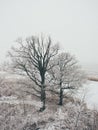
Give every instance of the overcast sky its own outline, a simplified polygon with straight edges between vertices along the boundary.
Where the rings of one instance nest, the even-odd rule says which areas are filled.
[[[14,39],[15,40],[19,37],[25,37],[41,33],[48,34],[56,41],[59,41],[62,48],[62,49],[75,55],[80,62],[85,63],[91,63],[98,64],[98,0],[0,0],[0,59],[2,62],[4,58],[6,54],[6,53],[14,43]]]

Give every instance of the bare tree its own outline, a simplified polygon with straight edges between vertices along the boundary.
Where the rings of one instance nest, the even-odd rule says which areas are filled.
[[[61,53],[51,62],[50,66],[54,66],[51,64],[55,64],[55,67],[52,67],[50,71],[49,69],[50,77],[52,77],[53,86],[54,84],[56,91],[58,88],[59,92],[59,105],[62,105],[63,103],[63,95],[64,95],[63,93],[66,88],[68,94],[68,92],[74,92],[75,89],[75,91],[80,87],[81,87],[84,82],[86,81],[85,79],[85,75],[84,73],[77,63],[77,61],[74,56],[73,56],[69,53]]]
[[[35,84],[36,85],[31,87],[34,89],[38,94],[39,92],[40,98],[41,100],[43,105],[41,109],[42,112],[45,108],[45,103],[46,95],[45,90],[46,86],[45,82],[46,78],[46,74],[49,69],[50,69],[48,65],[50,61],[53,57],[57,55],[59,48],[58,44],[52,45],[52,41],[50,37],[46,38],[46,39],[42,37],[32,36],[32,37],[25,39],[27,40],[18,39],[17,41],[19,44],[19,46],[15,47],[13,47],[11,51],[8,53],[10,54],[12,63],[14,68],[25,73]]]

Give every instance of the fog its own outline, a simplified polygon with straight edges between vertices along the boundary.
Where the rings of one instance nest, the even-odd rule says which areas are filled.
[[[14,42],[18,37],[22,37],[24,38],[28,36],[35,35],[39,35],[42,33],[46,35],[50,35],[55,42],[59,42],[62,50],[67,51],[75,55],[80,62],[84,65],[84,64],[88,65],[92,64],[97,66],[98,64],[98,57],[97,59],[98,51],[98,37],[97,39],[98,31],[98,1],[96,0],[43,0],[13,0],[6,1],[4,0],[0,0],[0,58],[1,62],[5,60],[6,53],[14,43]]]
[[[32,35],[40,35],[41,33],[46,36],[49,35],[51,36],[54,42],[59,42],[62,50],[65,51],[69,52],[74,55],[75,55],[78,60],[83,66],[87,72],[94,75],[98,75],[98,68],[97,70],[98,62],[98,37],[97,39],[98,31],[98,1],[96,0],[43,0],[11,0],[7,1],[3,0],[0,0],[0,63],[1,63],[6,60],[6,56],[7,52],[11,47],[11,46],[15,44],[15,40],[19,37],[21,37],[25,38]],[[97,83],[92,83],[88,86],[91,88],[91,92],[93,92],[94,90],[93,96],[94,97],[90,96],[90,102],[93,98],[94,99],[93,101],[97,102],[97,94],[94,93],[97,89]]]

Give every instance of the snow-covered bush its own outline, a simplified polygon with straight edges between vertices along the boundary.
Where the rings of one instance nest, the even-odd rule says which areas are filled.
[[[50,107],[50,104],[47,104],[47,107],[45,111],[43,112],[39,112],[37,108],[33,105],[27,104],[25,104],[25,114],[24,112],[24,108],[23,104],[16,104],[18,105],[12,104],[4,104],[6,103],[0,104],[0,129],[5,130],[38,130],[36,129],[43,130],[98,130],[98,124],[97,126],[98,120],[98,112],[94,110],[88,110],[84,102],[82,102],[80,103],[82,104],[69,102],[70,103],[67,103],[63,106],[61,107],[53,103],[52,103]],[[36,102],[37,104],[37,101]]]

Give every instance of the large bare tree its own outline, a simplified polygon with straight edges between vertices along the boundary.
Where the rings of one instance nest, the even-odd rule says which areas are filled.
[[[54,66],[52,65],[55,64],[55,67],[52,67],[50,71],[49,69],[50,76],[52,80],[52,84],[50,85],[53,85],[54,89],[53,87],[54,91],[56,90],[59,90],[59,105],[63,105],[63,102],[64,90],[67,90],[67,93],[71,92],[70,93],[74,92],[80,88],[86,80],[86,76],[84,72],[78,64],[78,63],[75,57],[73,56],[69,53],[60,53],[56,58],[55,57],[53,61],[52,59],[50,66]]]
[[[48,65],[50,61],[53,57],[57,55],[59,48],[58,44],[52,45],[52,41],[50,37],[45,38],[41,36],[42,37],[33,36],[31,37],[30,37],[25,40],[23,40],[20,38],[16,41],[20,44],[16,46],[18,47],[12,47],[11,51],[8,53],[10,54],[12,63],[14,68],[25,73],[35,84],[35,86],[32,86],[33,89],[40,94],[40,98],[43,104],[41,110],[42,112],[45,108],[46,93],[45,90],[46,86],[45,82],[46,78],[46,74],[49,69],[51,69],[52,65],[50,68]]]

